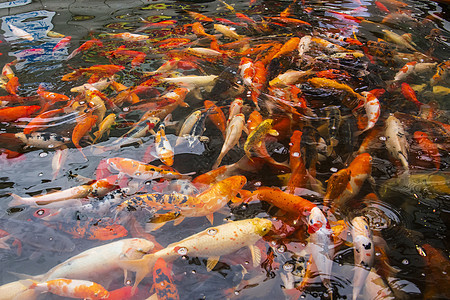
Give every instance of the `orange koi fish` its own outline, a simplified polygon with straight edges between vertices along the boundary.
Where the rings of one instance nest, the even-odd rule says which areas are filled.
[[[63,81],[71,81],[76,80],[85,74],[91,74],[96,75],[99,77],[109,77],[122,70],[126,68],[124,66],[112,65],[96,65],[86,68],[81,68],[70,73],[64,75],[62,78]]]
[[[20,86],[18,77],[14,76],[8,80],[8,81],[5,86],[6,91],[10,94],[13,95],[17,95],[18,87]]]
[[[358,194],[365,180],[369,178],[371,174],[372,170],[372,159],[371,155],[367,153],[363,153],[354,158],[347,169],[351,174],[350,180],[347,185],[345,189],[336,199],[333,206],[341,206],[347,201],[351,199]]]
[[[348,14],[328,9],[327,11],[335,15],[342,20],[348,20],[356,23],[360,23],[365,19],[362,17],[355,17]]]
[[[84,158],[86,158],[79,143],[82,137],[92,130],[98,119],[98,115],[94,115],[90,114],[92,115],[88,115],[80,120],[74,128],[72,134],[72,141],[76,148],[80,151]]]
[[[46,100],[52,103],[63,101],[68,101],[70,98],[67,96],[60,94],[52,92],[46,92],[41,84],[38,88],[37,93],[41,98]]]
[[[132,299],[134,295],[132,292],[132,286],[125,286],[123,287],[115,290],[111,290],[109,293],[109,296],[103,299],[114,300],[128,300]],[[135,294],[139,292],[138,289],[135,293]]]
[[[82,280],[61,279],[55,279],[40,283],[29,280],[25,280],[20,282],[30,289],[33,289],[39,292],[49,292],[56,295],[64,297],[74,298],[93,299],[105,299],[108,297],[109,293],[104,287],[96,283],[90,281]]]
[[[290,158],[289,162],[291,170],[291,176],[289,180],[287,188],[287,193],[294,194],[296,188],[302,188],[306,186],[307,180],[307,174],[304,162],[302,157],[300,148],[302,132],[297,130],[293,132],[291,137]]]
[[[407,100],[413,103],[420,109],[423,104],[424,106],[424,104],[417,100],[416,94],[415,93],[413,89],[405,82],[404,81],[401,85],[401,89],[402,93]]]
[[[261,187],[252,192],[244,190],[242,190],[239,192],[242,198],[243,202],[247,203],[253,200],[258,200],[267,202],[285,211],[293,213],[302,216],[307,216],[316,205],[309,201],[301,197],[281,191],[279,188]]]
[[[427,268],[427,278],[426,287],[424,295],[425,298],[430,299],[437,297],[447,298],[450,297],[450,289],[448,283],[448,274],[443,274],[447,272],[450,266],[450,262],[448,256],[443,254],[438,250],[432,246],[428,244],[424,244],[420,247],[422,247],[425,253],[424,258]]]
[[[32,119],[27,125],[22,132],[26,135],[36,131],[44,127],[45,127],[45,125],[53,120],[53,117],[61,113],[67,112],[68,108],[62,107],[64,108],[56,109],[52,110],[41,113]]]
[[[76,56],[79,53],[85,51],[94,47],[95,46],[102,47],[103,45],[103,44],[100,40],[96,39],[92,39],[85,42],[79,47],[72,52],[66,59],[67,60],[69,60]]]
[[[389,9],[383,4],[381,2],[377,1],[374,2],[377,7],[382,11],[388,13],[390,13]]]
[[[255,72],[251,85],[251,98],[257,109],[259,110],[258,99],[262,92],[263,87],[266,83],[266,79],[267,71],[264,65],[261,61],[258,61],[254,63],[254,66]]]
[[[428,136],[425,132],[417,131],[415,132],[414,133],[414,138],[419,145],[422,150],[433,162],[437,170],[438,169],[439,171],[440,165],[440,155],[439,153],[438,146],[430,140]]]
[[[152,290],[154,290],[157,296],[157,300],[179,300],[179,296],[178,291],[174,283],[172,278],[171,271],[167,265],[163,258],[158,258],[153,269],[153,285]]]
[[[289,39],[281,48],[272,58],[273,59],[278,58],[278,57],[287,55],[291,53],[295,50],[296,50],[300,42],[300,38],[296,37],[292,37],[294,38]]]
[[[161,168],[151,165],[146,164],[142,162],[126,158],[115,157],[117,158],[107,158],[106,162],[111,168],[124,174],[131,177],[143,180],[149,180],[161,178],[172,179],[190,179],[190,175],[193,173],[185,174],[181,174],[177,172],[165,170]]]
[[[128,235],[128,231],[122,225],[113,223],[110,219],[106,218],[102,218],[100,221],[97,219],[82,221],[77,220],[75,224],[70,224],[71,228],[65,228],[60,222],[58,228],[58,229],[65,232],[69,234],[76,239],[82,239],[103,241],[107,241],[119,238],[125,237]]]
[[[111,34],[109,35],[113,38],[121,39],[125,41],[134,42],[139,42],[144,41],[149,39],[150,37],[146,35],[136,34],[125,32],[123,33]]]
[[[12,107],[0,108],[0,122],[13,122],[21,118],[28,117],[41,108],[41,107],[36,105],[32,105],[30,106],[18,106]]]
[[[214,20],[202,14],[196,12],[190,11],[186,11],[190,16],[196,20],[204,22],[213,22]]]
[[[270,21],[277,22],[279,22],[285,24],[289,26],[302,26],[306,25],[311,26],[311,24],[309,23],[298,19],[286,17],[281,17],[264,17]]]
[[[210,119],[214,124],[221,132],[224,138],[225,138],[226,124],[226,119],[224,114],[222,110],[211,101],[205,99],[204,104],[206,110],[211,112],[208,116]]]
[[[351,170],[347,169],[343,169],[331,175],[329,179],[327,180],[328,182],[327,186],[326,193],[323,200],[325,205],[329,206],[332,202],[333,201],[342,194],[342,192],[346,189],[351,178]]]

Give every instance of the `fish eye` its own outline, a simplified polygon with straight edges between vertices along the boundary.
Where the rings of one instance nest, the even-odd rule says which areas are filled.
[[[33,216],[39,218],[44,217],[50,214],[50,211],[46,209],[39,209],[33,213]]]
[[[262,229],[263,232],[267,231],[267,229],[268,228],[264,227]]]
[[[186,255],[188,251],[188,249],[184,247],[182,247],[178,249],[177,252],[178,254],[182,255]]]

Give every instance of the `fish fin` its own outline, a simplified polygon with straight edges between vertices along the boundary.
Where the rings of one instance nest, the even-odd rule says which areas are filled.
[[[239,193],[241,197],[243,202],[246,203],[250,201],[253,195],[252,192],[245,190],[240,190]]]
[[[259,248],[254,245],[250,245],[249,248],[251,252],[252,255],[253,267],[257,267],[261,262],[261,252]]]
[[[155,231],[159,229],[164,226],[167,222],[161,222],[157,223],[147,223],[146,222],[144,231],[148,233],[154,231]]]
[[[44,275],[37,275],[35,276],[21,273],[11,272],[13,271],[8,271],[8,273],[9,273],[19,278],[19,279],[26,280],[30,280],[38,282],[42,281],[44,277],[42,276]]]
[[[244,125],[243,130],[247,135],[249,135],[249,131],[247,127],[245,126]]]
[[[151,296],[146,299],[147,300],[158,300],[158,297],[157,293],[152,294]]]
[[[211,214],[206,216],[206,217],[211,224],[212,225],[213,225],[214,217],[213,213],[211,213]]]
[[[268,131],[268,134],[274,136],[279,136],[279,132],[274,129],[272,129]]]
[[[13,193],[11,193],[11,197],[13,198],[8,205],[10,207],[17,206],[21,205],[26,204],[25,200],[21,197]]]
[[[176,226],[180,224],[180,223],[186,218],[181,216],[179,217],[178,218],[174,220],[174,226]]]
[[[231,201],[232,202],[230,206],[233,208],[238,207],[243,201],[243,199],[238,197],[233,197]]]
[[[183,101],[180,105],[182,107],[190,107],[189,104]]]
[[[213,270],[213,269],[217,264],[219,260],[220,256],[212,256],[214,257],[209,257],[207,260],[207,265],[206,263],[207,271],[209,272]]]
[[[5,249],[9,250],[10,248],[10,246],[4,242],[7,240],[12,236],[9,235],[7,236],[6,236],[2,238],[0,238],[0,249]]]
[[[135,282],[132,289],[132,294],[134,295],[137,287],[140,282],[150,273],[154,266],[156,262],[156,258],[154,254],[146,254],[143,258],[135,260],[120,260],[117,262],[120,267],[125,270],[136,272],[135,278]]]
[[[31,279],[27,279],[23,280],[19,280],[19,284],[20,283],[26,287],[28,289],[33,289],[36,285],[37,282]]]

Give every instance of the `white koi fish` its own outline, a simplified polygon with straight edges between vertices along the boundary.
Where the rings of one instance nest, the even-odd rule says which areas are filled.
[[[226,137],[219,156],[216,161],[212,167],[212,169],[216,169],[220,164],[224,156],[238,143],[245,125],[245,116],[241,113],[236,115],[235,115],[227,127],[226,132]]]
[[[400,121],[394,115],[390,115],[386,121],[385,133],[386,137],[386,147],[390,155],[395,159],[400,161],[402,165],[405,169],[405,171],[409,171],[408,156],[408,152],[409,148],[404,128]]]

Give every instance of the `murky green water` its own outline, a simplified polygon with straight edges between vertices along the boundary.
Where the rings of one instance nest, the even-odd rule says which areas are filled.
[[[389,90],[380,97],[381,116],[374,129],[379,128],[378,143],[371,148],[373,182],[366,181],[352,202],[338,208],[334,215],[328,215],[330,221],[342,220],[348,225],[355,216],[365,216],[377,238],[373,242],[384,246],[391,269],[381,263],[382,255],[376,247],[375,259],[380,283],[373,285],[380,291],[386,286],[391,296],[366,297],[370,299],[444,299],[450,295],[445,285],[449,278],[449,180],[448,129],[436,124],[449,125],[449,73],[444,64],[438,91],[429,83],[436,71],[436,65],[448,61],[450,30],[448,5],[429,1],[407,1],[405,6],[394,1],[382,1],[389,14],[373,1],[310,1],[301,2],[256,0],[251,6],[248,1],[230,1],[233,11],[220,1],[16,1],[0,3],[1,30],[0,65],[19,60],[12,68],[19,81],[18,96],[31,98],[32,104],[43,105],[35,96],[39,87],[75,98],[70,89],[87,82],[88,76],[76,81],[61,81],[62,76],[79,68],[102,64],[124,65],[125,69],[118,73],[117,81],[127,86],[141,84],[144,72],[154,71],[170,58],[170,51],[158,48],[157,40],[188,37],[194,44],[173,48],[182,51],[190,47],[210,47],[210,38],[194,34],[186,25],[196,22],[186,11],[199,12],[217,21],[202,23],[208,34],[218,34],[212,26],[221,18],[240,24],[231,26],[241,35],[250,37],[249,49],[265,43],[277,42],[281,45],[290,38],[308,35],[325,39],[365,54],[362,58],[333,58],[326,48],[317,47],[299,58],[295,51],[279,60],[267,61],[267,82],[290,69],[322,71],[330,69],[340,70],[346,76],[339,78],[359,93],[379,88]],[[16,230],[20,246],[11,238],[5,241],[7,249],[0,248],[0,284],[18,280],[11,272],[35,275],[45,273],[54,266],[87,249],[111,242],[74,237],[70,231],[87,223],[87,231],[94,230],[101,220],[121,223],[128,232],[121,237],[146,237],[145,233],[137,234],[123,218],[115,219],[115,207],[102,214],[69,214],[45,221],[36,213],[40,209],[26,206],[8,207],[12,193],[25,197],[66,189],[83,184],[74,175],[101,179],[96,170],[104,159],[116,157],[128,158],[160,165],[162,161],[146,159],[148,147],[154,145],[154,137],[149,133],[138,143],[96,151],[97,146],[109,147],[131,128],[145,111],[130,111],[131,102],[106,111],[117,115],[116,124],[95,146],[87,139],[80,141],[86,160],[78,149],[68,142],[67,156],[56,176],[52,164],[58,151],[17,146],[10,140],[0,139],[0,147],[19,152],[19,156],[5,152],[0,156],[0,230],[13,231],[9,219],[22,221],[14,228],[33,228],[42,235]],[[262,252],[262,264],[252,268],[248,247],[224,256],[214,270],[206,272],[206,258],[187,257],[172,262],[173,279],[181,299],[282,299],[286,297],[286,285],[300,285],[304,267],[309,254],[301,251],[308,242],[306,225],[294,226],[291,220],[265,202],[254,201],[237,207],[227,206],[214,214],[214,225],[253,217],[270,218],[279,230],[257,244]],[[339,90],[315,87],[306,81],[296,85],[301,89],[309,110],[299,110],[301,117],[281,105],[267,105],[267,83],[259,100],[264,119],[273,118],[281,130],[284,119],[292,123],[277,137],[267,137],[266,144],[269,155],[279,163],[288,162],[291,136],[295,130],[303,130],[302,151],[307,166],[315,160],[310,153],[318,155],[316,178],[325,188],[330,175],[348,166],[369,131],[355,137],[357,119],[342,101],[344,97]],[[241,56],[232,54],[225,58],[195,58],[196,69],[177,69],[178,75],[218,75],[221,80],[187,95],[188,107],[176,107],[172,118],[180,124],[166,127],[167,138],[175,146],[180,126],[191,112],[204,108],[203,100],[213,100],[227,114],[234,97],[243,97],[246,104],[243,110],[246,120],[255,107],[247,92],[227,94],[230,85],[243,83],[238,68]],[[210,140],[190,148],[184,144],[176,147],[173,168],[182,173],[193,173],[193,178],[211,170],[223,144],[222,134],[208,118],[203,134]],[[406,187],[400,179],[404,169],[386,150],[385,122],[390,113],[405,113],[399,117],[405,127],[410,175],[444,175],[433,181],[428,177]],[[354,256],[350,236],[344,234],[336,245],[330,277],[334,299],[351,299],[353,286]],[[408,117],[419,115],[419,109],[403,97],[399,86],[390,90],[393,78],[405,64],[411,61],[437,63],[432,71],[417,72],[402,80],[415,88],[419,101],[439,107],[430,121]],[[212,226],[205,217],[185,219],[181,225],[175,226],[171,222],[150,234],[164,247]],[[263,168],[242,170],[248,181],[244,189],[253,190],[260,186],[286,187],[279,175],[287,173],[266,163]],[[320,148],[330,136],[319,129],[327,120],[327,107],[337,106],[342,116],[336,137],[339,141],[334,153],[328,156]],[[149,22],[158,22],[176,19],[174,28],[146,28],[136,33],[149,35],[148,42],[132,42],[111,38],[114,33],[134,32]],[[74,112],[59,115],[45,130],[70,138],[76,123]],[[132,69],[129,58],[110,58],[105,52],[114,50],[125,44],[127,49],[146,53],[145,62]],[[413,138],[416,131],[426,132],[438,146],[439,168]],[[316,273],[304,290],[294,295],[307,299],[327,298],[327,291]],[[400,35],[410,33],[415,50],[411,51],[391,41],[375,45],[370,43],[386,38],[382,30],[390,30]],[[130,187],[137,194],[155,191],[169,193],[173,191],[162,183],[131,180]],[[0,134],[14,134],[22,132],[30,118],[0,123]],[[247,135],[243,134],[239,144],[225,156],[221,165],[230,165],[245,156],[243,148]],[[278,16],[289,6],[292,17],[312,25],[288,25],[263,18]],[[103,47],[94,47],[66,61],[68,55],[86,41],[96,37],[103,42]],[[323,209],[323,194],[308,190],[296,191]],[[150,295],[152,280],[150,276],[139,285],[140,293],[132,299],[144,299]],[[328,33],[357,38],[363,45],[351,45],[327,38]],[[49,30],[71,37],[70,42],[58,49],[53,49],[62,38],[48,37]],[[32,41],[17,37],[8,23],[20,28],[33,36]],[[143,227],[152,214],[145,212],[130,213]],[[108,288],[115,289],[124,286],[120,271]],[[148,97],[166,93],[167,85],[161,85],[148,92]],[[427,244],[438,250],[442,257],[424,253]],[[242,13],[251,18],[254,23],[238,18],[235,13]],[[233,40],[218,35],[219,45]],[[38,299],[57,299],[61,297],[42,294]],[[379,199],[367,199],[367,193],[376,193]],[[111,98],[118,94],[110,89],[104,93]],[[433,189],[443,182],[443,188],[437,192]],[[335,11],[349,14],[345,18]],[[281,230],[282,219],[287,222]],[[2,89],[1,96],[9,94]]]

